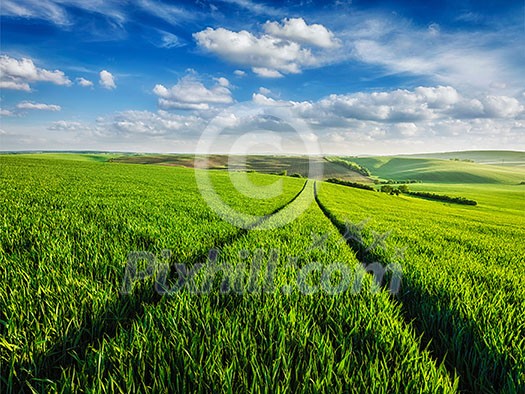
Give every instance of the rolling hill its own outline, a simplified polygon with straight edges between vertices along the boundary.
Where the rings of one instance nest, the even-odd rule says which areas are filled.
[[[384,156],[380,157],[358,157],[349,159],[362,166],[368,168],[373,175],[382,179],[405,180],[414,180],[429,183],[478,183],[501,184],[517,184],[525,180],[525,167],[517,166],[501,166],[472,162],[431,158],[392,156]]]

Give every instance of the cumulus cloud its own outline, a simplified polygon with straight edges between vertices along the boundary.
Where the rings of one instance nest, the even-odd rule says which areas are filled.
[[[264,95],[262,92],[258,93],[254,93],[252,96],[252,101],[256,104],[262,106],[272,106],[276,107],[278,106],[283,107],[287,107],[296,105],[298,103],[292,102],[294,101],[276,100],[267,96],[269,92],[268,89],[260,88],[259,90],[265,91]]]
[[[323,110],[348,118],[363,120],[369,120],[381,122],[408,122],[432,118],[433,114],[424,98],[412,92],[404,90],[396,90],[391,92],[358,93],[349,95],[331,95],[319,102],[319,107]]]
[[[27,91],[31,91],[30,83],[35,82],[49,82],[58,85],[68,86],[72,83],[63,71],[58,70],[50,71],[36,66],[32,59],[26,58],[17,59],[6,55],[0,55],[0,87],[4,89],[10,89]]]
[[[416,135],[417,135],[418,130],[417,125],[411,122],[400,122],[402,123],[398,123],[393,126],[396,131],[400,134],[405,137],[412,137]]]
[[[484,114],[488,117],[497,118],[512,118],[524,112],[524,106],[520,104],[518,100],[512,97],[502,96],[486,96],[482,101],[483,106],[484,110]]]
[[[116,87],[116,83],[115,85],[114,77],[111,73],[106,70],[102,70],[99,74],[100,80],[99,79],[99,84],[104,88],[109,90],[117,88]]]
[[[456,104],[460,100],[460,96],[456,89],[450,86],[439,86],[435,87],[418,87],[413,91],[425,100],[429,107],[441,108],[450,105]]]
[[[221,137],[216,146],[218,150],[225,149],[242,135],[264,131],[273,132],[274,138],[289,138],[294,132],[282,114],[287,114],[305,126],[304,133],[311,135],[312,140],[317,139],[326,151],[361,153],[383,153],[421,151],[432,145],[432,149],[450,149],[450,138],[454,138],[454,149],[510,147],[525,142],[523,137],[525,128],[523,100],[515,97],[483,95],[475,98],[450,86],[420,86],[413,89],[398,89],[389,91],[363,92],[327,96],[317,101],[294,101],[277,98],[266,88],[257,89],[253,94],[251,102],[236,106],[221,107],[232,102],[231,92],[218,77],[212,85],[206,85],[193,74],[182,78],[172,89],[162,85],[155,86],[154,93],[158,96],[160,108],[179,108],[203,110],[193,112],[179,113],[161,109],[155,112],[145,111],[124,111],[98,125],[99,133],[128,140],[142,136],[151,136],[157,141],[183,140],[190,144],[208,123],[210,113],[219,114],[212,124],[221,129]]]
[[[23,101],[16,105],[17,109],[35,110],[56,111],[60,111],[61,107],[58,105],[50,104],[27,102],[29,101]]]
[[[239,77],[242,77],[246,75],[246,72],[241,70],[235,70],[234,72],[234,76],[235,75]]]
[[[338,118],[340,123],[349,119],[363,121],[371,121],[385,123],[408,123],[454,118],[460,119],[489,118],[504,118],[511,119],[519,117],[525,113],[525,108],[516,98],[505,96],[493,96],[487,95],[477,99],[462,96],[457,90],[449,86],[439,86],[435,87],[418,87],[412,90],[398,89],[394,91],[366,93],[362,92],[344,95],[329,95],[311,106],[303,105],[302,116],[315,118],[323,114],[330,118],[332,123]],[[297,107],[299,103],[293,103]]]
[[[253,72],[262,77],[274,78],[280,77],[284,74],[299,74],[303,68],[321,65],[321,61],[315,56],[310,48],[305,48],[300,44],[305,42],[326,48],[328,45],[333,46],[335,42],[332,36],[321,35],[317,38],[313,37],[310,29],[316,30],[320,29],[322,25],[314,25],[308,26],[301,18],[306,30],[300,32],[296,26],[302,22],[292,22],[292,20],[285,20],[283,25],[270,23],[265,25],[266,30],[278,33],[280,37],[270,34],[265,34],[257,36],[245,30],[236,32],[221,28],[208,28],[193,35],[200,47],[232,63],[251,67]]]
[[[28,83],[19,81],[9,80],[0,80],[0,88],[3,89],[21,90],[26,91],[30,91],[31,89]]]
[[[91,87],[93,86],[93,82],[82,77],[80,77],[76,79],[77,84],[83,87]]]
[[[214,78],[215,81],[221,86],[225,87],[229,87],[230,85],[230,83],[228,79],[223,77],[218,77],[220,78]]]
[[[420,86],[411,90],[401,89],[379,92],[362,92],[339,95],[333,94],[314,102],[305,101],[301,102],[271,98],[266,90],[256,92],[252,96],[252,102],[259,107],[272,109],[282,107],[290,111],[293,117],[303,119],[306,123],[320,138],[323,145],[335,152],[345,149],[360,153],[403,151],[421,151],[422,147],[429,144],[438,149],[450,149],[450,141],[446,141],[446,137],[455,136],[456,140],[454,147],[458,149],[503,147],[514,140],[524,141],[523,137],[525,109],[522,100],[514,97],[485,95],[475,98],[462,94],[450,86]],[[363,151],[366,147],[374,150]],[[501,140],[494,136],[501,136]]]
[[[339,41],[335,38],[334,34],[321,24],[314,24],[308,25],[303,18],[285,18],[282,22],[283,23],[267,21],[263,27],[265,32],[275,37],[281,38],[307,45],[311,45],[323,48],[333,48],[340,45]]]
[[[160,107],[166,109],[172,108],[177,109],[204,110],[208,110],[213,105],[231,104],[233,101],[229,87],[229,81],[225,78],[221,77],[216,79],[216,84],[208,89],[195,75],[189,75],[177,81],[178,83],[170,88],[168,88],[161,84],[157,84],[152,91],[160,98],[158,102]]]
[[[0,109],[0,116],[12,116],[14,115],[12,111],[5,109]]]
[[[105,132],[110,132],[115,131],[121,134],[159,136],[179,135],[188,133],[193,134],[194,131],[202,129],[204,124],[204,120],[198,116],[192,115],[184,115],[174,114],[164,110],[160,110],[156,112],[146,111],[134,111],[132,110],[119,113],[111,119],[106,121],[104,126]]]

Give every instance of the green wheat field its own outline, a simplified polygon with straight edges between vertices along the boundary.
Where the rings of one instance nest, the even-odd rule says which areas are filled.
[[[324,168],[323,179],[308,179],[308,157],[250,156],[247,169],[228,170],[227,156],[214,155],[212,170],[193,169],[194,156],[85,153],[0,154],[0,393],[84,392],[89,393],[261,392],[410,393],[525,393],[525,152],[480,151],[414,156],[376,157],[315,157]],[[229,221],[207,203],[195,179],[205,171],[218,198],[235,211],[248,215],[240,225]],[[240,185],[256,191],[252,194],[240,192]]]

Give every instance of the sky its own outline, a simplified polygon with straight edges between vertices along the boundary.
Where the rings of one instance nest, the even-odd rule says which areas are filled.
[[[2,0],[0,4],[0,151],[25,150],[91,150],[147,152],[171,152],[373,154],[392,154],[483,149],[525,150],[525,7],[523,1],[485,1],[465,0],[443,1],[313,1],[200,0],[192,1],[130,0]]]

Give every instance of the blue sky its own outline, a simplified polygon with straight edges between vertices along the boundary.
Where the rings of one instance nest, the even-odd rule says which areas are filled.
[[[0,95],[0,150],[54,149],[138,151],[151,152],[193,152],[203,147],[220,152],[243,152],[306,153],[308,143],[322,153],[363,154],[387,154],[472,149],[525,149],[525,13],[523,1],[299,1],[262,2],[253,0],[190,1],[130,0],[1,0]]]

